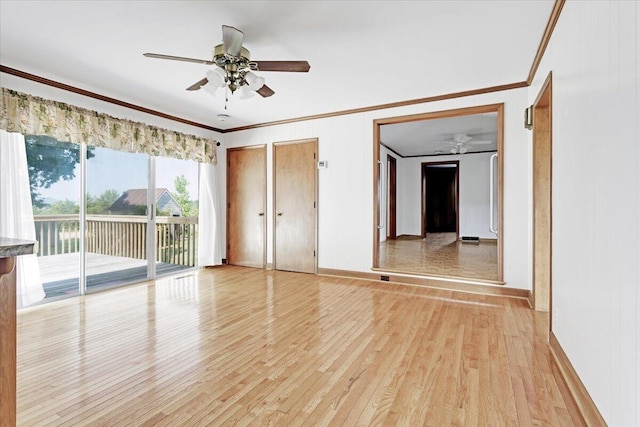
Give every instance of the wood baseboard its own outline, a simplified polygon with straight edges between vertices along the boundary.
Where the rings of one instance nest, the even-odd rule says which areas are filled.
[[[419,286],[463,292],[478,294],[489,295],[502,296],[514,298],[527,299],[528,295],[531,291],[524,289],[508,288],[503,286],[487,284],[477,282],[453,279],[449,278],[431,278],[392,274],[382,271],[374,273],[322,268],[318,268],[318,275],[322,275],[344,277],[395,283],[415,286]],[[383,280],[383,276],[389,279]]]
[[[527,296],[527,300],[531,309],[534,309],[534,304],[533,293],[530,291],[528,291]]]
[[[570,361],[553,332],[551,330],[549,338],[549,345],[552,357],[562,378],[566,384],[569,391],[581,415],[586,426],[608,426],[599,411],[572,365]]]

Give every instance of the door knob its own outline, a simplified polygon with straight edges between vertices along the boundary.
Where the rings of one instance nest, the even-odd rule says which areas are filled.
[[[282,216],[283,215],[282,212],[278,212],[277,215],[278,216]]]
[[[265,213],[261,212],[257,214],[261,217],[265,215],[263,214]]]

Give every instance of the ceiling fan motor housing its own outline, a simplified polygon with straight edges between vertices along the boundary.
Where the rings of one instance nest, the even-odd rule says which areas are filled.
[[[225,48],[224,44],[220,44],[215,46],[213,52],[213,60],[216,65],[224,70],[227,76],[226,80],[229,84],[229,88],[233,94],[238,87],[248,84],[245,77],[249,71],[257,69],[257,64],[250,62],[250,51],[242,46],[240,56],[236,57],[225,52]]]

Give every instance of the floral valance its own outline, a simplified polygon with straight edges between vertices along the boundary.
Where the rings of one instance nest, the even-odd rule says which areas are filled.
[[[2,102],[0,106],[0,128],[10,132],[18,132],[23,134],[44,135],[50,136],[62,141],[108,148],[126,152],[145,153],[150,155],[192,160],[204,163],[216,163],[216,141],[111,116],[60,102],[49,100],[2,88]]]

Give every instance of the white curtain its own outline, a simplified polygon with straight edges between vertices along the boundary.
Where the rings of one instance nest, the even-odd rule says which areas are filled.
[[[9,133],[0,129],[0,236],[4,237],[31,240],[35,240],[35,229],[31,198],[24,136],[18,133]],[[36,255],[17,256],[17,296],[18,308],[28,306],[42,300],[45,296],[40,275],[39,265]]]
[[[219,201],[216,174],[216,165],[209,163],[201,163],[199,173],[199,202],[198,247],[198,266],[210,266],[222,264],[222,245],[220,229]]]

